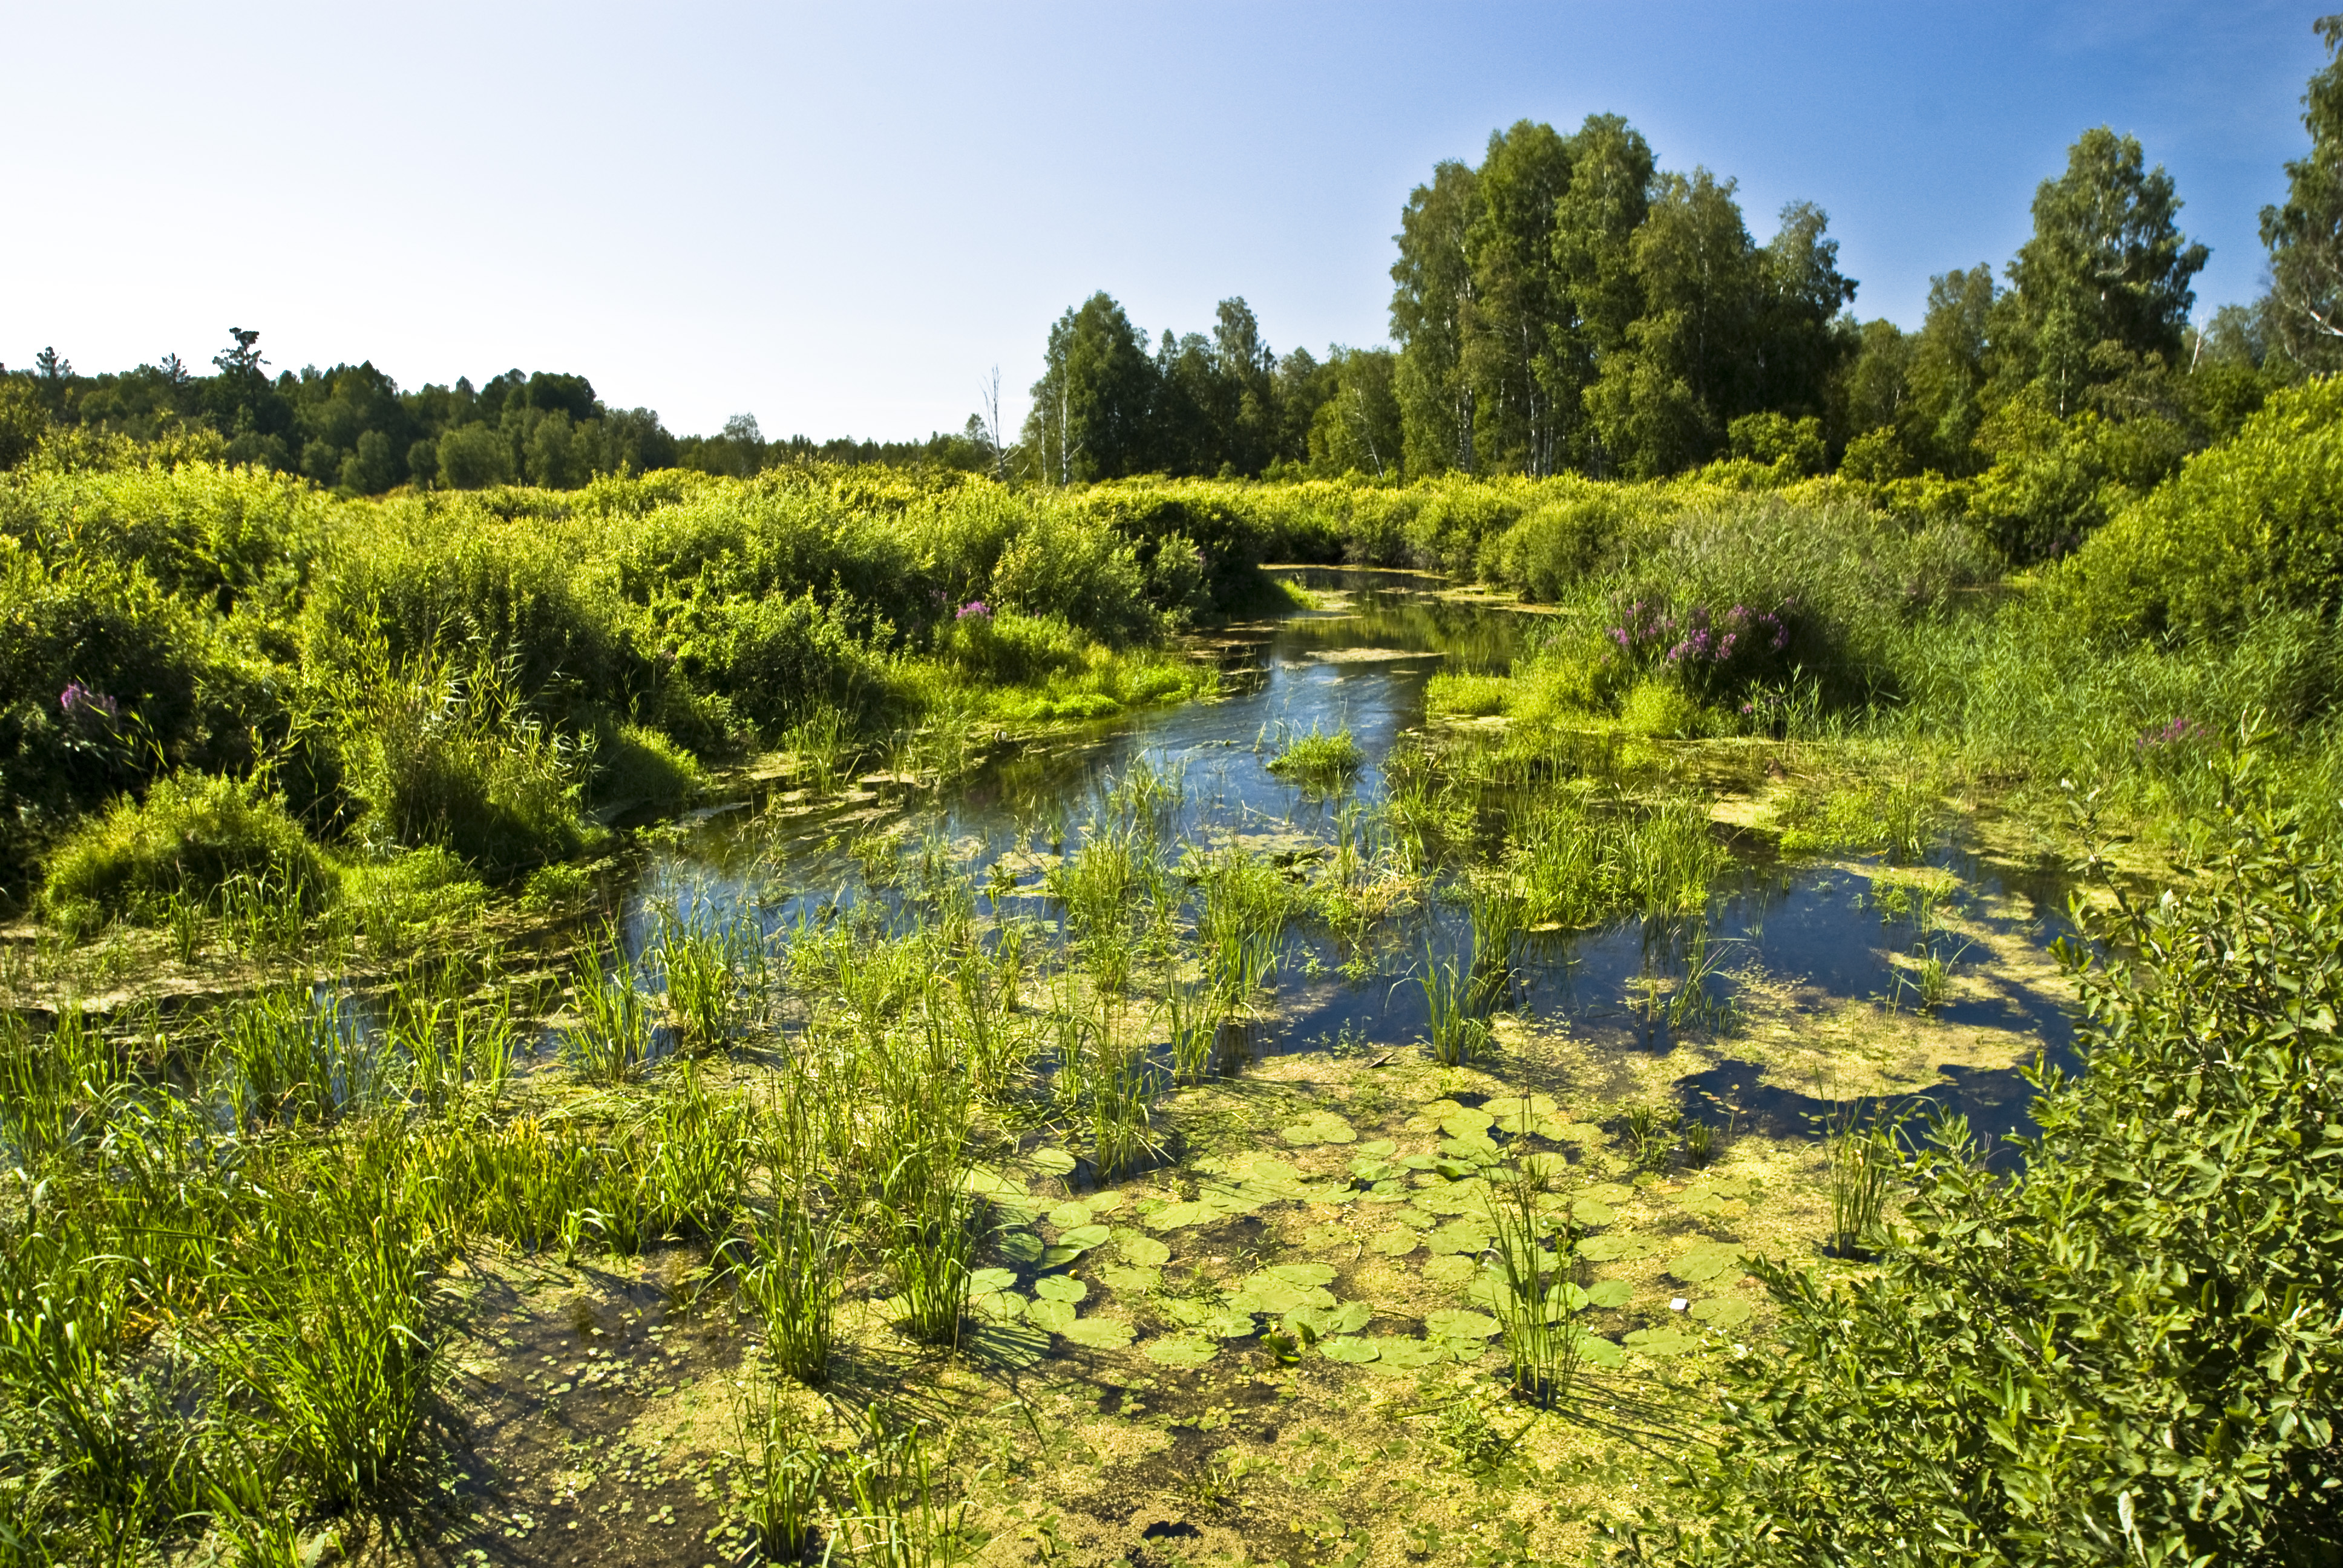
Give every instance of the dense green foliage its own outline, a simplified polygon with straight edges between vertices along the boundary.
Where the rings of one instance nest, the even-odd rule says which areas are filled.
[[[2309,836],[2247,791],[2229,801],[2225,851],[2191,889],[2083,920],[2088,941],[2066,955],[2083,1000],[2085,1077],[2045,1073],[2024,1172],[2009,1179],[1982,1170],[1962,1126],[1947,1124],[1904,1173],[1912,1195],[1876,1270],[1829,1286],[1801,1267],[1761,1266],[1784,1314],[1782,1352],[1733,1363],[1720,1443],[1687,1473],[1700,1524],[1642,1543],[1641,1556],[1694,1563],[2319,1564],[2343,1554],[2336,1412],[2343,1337],[2343,1112],[2336,1098],[2343,1055],[2335,1019],[2343,1000],[2343,869],[2330,839]]]

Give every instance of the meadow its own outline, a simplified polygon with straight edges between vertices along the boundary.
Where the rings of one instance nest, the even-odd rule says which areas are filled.
[[[1795,1562],[1860,1543],[1880,1561],[2331,1560],[2334,1058],[2333,388],[2288,391],[2063,560],[2017,572],[1942,485],[1808,479],[1745,460],[1667,481],[1125,481],[1063,490],[818,467],[357,500],[150,447],[34,461],[0,477],[7,936],[0,1036],[0,1562],[1073,1562],[1495,1564],[1563,1558]]]

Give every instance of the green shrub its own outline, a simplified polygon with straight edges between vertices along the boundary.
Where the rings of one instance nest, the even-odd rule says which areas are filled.
[[[491,876],[505,877],[576,852],[585,840],[576,805],[585,772],[579,749],[527,711],[508,668],[487,664],[466,669],[445,661],[396,665],[380,656],[339,716],[339,742],[347,784],[365,810],[360,834],[377,847],[442,845]]]
[[[2343,597],[2343,380],[2328,378],[2278,392],[2244,423],[2234,441],[2189,457],[2177,477],[2126,509],[2063,568],[2053,591],[2097,636],[2204,638],[2233,637],[2254,619],[2273,610],[2331,611]]]
[[[1489,546],[1480,564],[1483,577],[1512,587],[1534,602],[1555,602],[1569,597],[1604,561],[1628,526],[1631,509],[1620,495],[1590,489],[1587,493],[1544,503],[1527,511]]]
[[[317,850],[277,798],[246,780],[183,772],[159,779],[141,800],[124,797],[105,813],[85,822],[61,843],[50,858],[44,895],[51,904],[86,903],[112,912],[149,914],[173,896],[206,901],[225,881],[242,874],[296,892],[306,908],[314,909],[327,897],[333,879]]]
[[[625,809],[645,809],[666,815],[680,808],[699,788],[701,776],[698,759],[659,732],[634,725],[620,725],[597,742],[593,755],[594,794],[598,801]]]
[[[1699,702],[1674,680],[1649,678],[1632,686],[1621,705],[1621,720],[1624,727],[1634,733],[1654,737],[1693,739],[1702,732],[1704,713]]]
[[[2186,891],[2084,919],[2086,940],[2063,950],[2083,1005],[2084,1077],[2044,1072],[2024,1170],[2010,1177],[1983,1168],[1962,1124],[1940,1125],[1935,1148],[1902,1172],[1915,1192],[1875,1270],[1830,1285],[1802,1266],[1756,1265],[1781,1310],[1778,1346],[1719,1363],[1725,1382],[1716,1445],[1696,1449],[1684,1477],[1693,1526],[1645,1533],[1630,1553],[1640,1560],[1707,1563],[2316,1564],[2343,1553],[2343,1513],[2334,1503],[2343,1347],[2343,1144],[2333,1085],[2343,1081],[2343,869],[2331,837],[2308,834],[2235,790],[2225,804],[2226,852]]]

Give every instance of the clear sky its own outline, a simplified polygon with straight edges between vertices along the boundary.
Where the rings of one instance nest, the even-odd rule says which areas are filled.
[[[1245,296],[1277,349],[1385,340],[1392,238],[1405,196],[1443,156],[1477,161],[1492,128],[1530,116],[1567,130],[1591,111],[1625,114],[1664,163],[1735,176],[1760,240],[1783,202],[1810,197],[1828,209],[1861,313],[1916,325],[1932,272],[2006,259],[2027,231],[2030,194],[2087,126],[2133,132],[2177,180],[2186,229],[2213,247],[2198,311],[2259,292],[2257,216],[2305,144],[2297,100],[2324,55],[2310,28],[2320,7],[2252,0],[1937,4],[1068,5],[171,5],[0,1],[9,130],[0,179],[0,361],[19,368],[50,343],[87,372],[179,354],[199,367],[242,326],[279,368],[369,357],[406,387],[518,367],[582,371],[609,403],[654,407],[680,433],[753,412],[769,435],[917,437],[962,424],[990,367],[1001,367],[1009,417],[1021,417],[1050,321],[1094,289],[1109,289],[1148,331],[1205,329],[1218,298]]]

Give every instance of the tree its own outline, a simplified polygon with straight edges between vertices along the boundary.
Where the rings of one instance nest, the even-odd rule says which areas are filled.
[[[1353,349],[1335,347],[1330,351],[1332,392],[1317,407],[1309,435],[1308,455],[1311,472],[1326,477],[1355,472],[1387,480],[1403,477],[1403,414],[1394,389],[1398,357],[1389,349]]]
[[[1553,244],[1562,287],[1567,297],[1572,327],[1560,355],[1562,376],[1582,406],[1608,360],[1626,348],[1628,329],[1644,312],[1644,294],[1633,254],[1634,237],[1648,213],[1656,165],[1647,141],[1618,116],[1589,116],[1571,142],[1573,167],[1570,187],[1557,202]],[[1599,476],[1608,473],[1613,460],[1594,427],[1586,425],[1575,457],[1582,467]]]
[[[1982,263],[1972,269],[1933,276],[1925,318],[1912,351],[1910,436],[1916,458],[1951,474],[1965,472],[1972,466],[1972,445],[1983,417],[1981,399],[1990,371],[1997,294],[1990,266]]]
[[[2117,355],[2155,356],[2168,363],[2179,354],[2194,296],[2191,281],[2210,256],[2207,246],[2187,241],[2176,224],[2181,204],[2163,166],[2146,171],[2138,140],[2102,126],[2087,131],[2071,146],[2066,172],[2039,186],[2033,205],[2034,232],[2006,269],[2013,288],[2003,303],[2012,326],[2004,341],[2019,379],[2043,381],[2060,417],[2079,407],[2084,389],[2105,377],[2115,357],[2098,348],[2108,344]]]
[[[1032,388],[1034,407],[1027,425],[1027,438],[1043,477],[1061,483],[1120,477],[1146,470],[1151,452],[1150,416],[1154,403],[1156,370],[1121,307],[1102,291],[1064,315],[1051,328],[1044,374]]]
[[[1857,285],[1836,270],[1838,243],[1827,235],[1827,214],[1810,202],[1794,202],[1782,208],[1779,230],[1757,257],[1754,332],[1757,353],[1755,395],[1757,407],[1793,417],[1819,417],[1825,409],[1835,371],[1857,347],[1859,330],[1849,322],[1842,328],[1842,311],[1855,299]]]
[[[2272,327],[2277,340],[2289,357],[2307,368],[2325,372],[2343,367],[2343,15],[2328,15],[2313,24],[2328,50],[2328,63],[2309,79],[2301,119],[2312,140],[2308,156],[2284,166],[2289,185],[2286,202],[2261,209],[2260,236],[2270,255]]]
[[[1645,219],[1635,232],[1631,256],[1644,298],[1644,313],[1628,327],[1625,351],[1609,357],[1587,397],[1589,412],[1605,447],[1624,471],[1639,478],[1656,476],[1704,461],[1723,445],[1728,421],[1755,405],[1760,257],[1746,231],[1730,178],[1720,183],[1704,167],[1688,175],[1664,175]]]
[[[1415,188],[1403,210],[1398,258],[1390,271],[1396,286],[1391,308],[1392,337],[1402,346],[1395,386],[1403,417],[1406,470],[1425,477],[1453,468],[1469,474],[1478,471],[1473,387],[1464,366],[1468,314],[1473,307],[1474,287],[1469,237],[1478,206],[1478,176],[1466,165],[1452,160],[1436,165],[1431,184]]]
[[[35,354],[35,374],[42,399],[53,417],[65,413],[74,371],[70,361],[61,357],[53,347],[45,347]]]
[[[1581,414],[1568,368],[1568,293],[1554,246],[1556,210],[1571,184],[1571,156],[1565,142],[1548,126],[1525,120],[1492,136],[1476,180],[1477,209],[1465,235],[1473,285],[1464,315],[1463,366],[1480,417],[1478,461],[1537,476],[1554,472],[1564,453],[1565,423],[1574,431]]]

